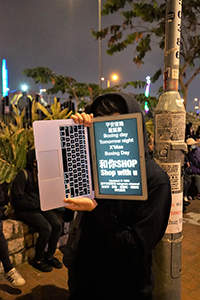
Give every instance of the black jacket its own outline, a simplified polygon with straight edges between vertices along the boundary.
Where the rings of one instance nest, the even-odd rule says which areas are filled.
[[[168,222],[171,204],[171,195],[170,184],[168,176],[156,163],[149,158],[145,122],[143,122],[148,192],[148,199],[145,201],[103,200],[98,200],[98,206],[91,212],[85,212],[81,222],[81,233],[73,266],[69,266],[69,286],[72,291],[70,300],[124,300],[148,300],[152,299],[153,280],[152,277],[152,250],[164,235]],[[118,93],[121,97],[127,107],[127,112],[138,112],[142,113],[137,101],[129,95],[122,93]],[[101,101],[101,95],[93,103],[91,109]]]
[[[41,211],[40,209],[39,190],[38,185],[34,183],[32,169],[33,171],[33,162],[35,158],[35,153],[34,149],[30,150],[27,154],[27,164],[24,173],[24,170],[19,171],[16,176],[12,184],[11,191],[12,204],[14,208],[15,214],[17,216],[18,216],[20,212],[29,212],[27,211],[37,212]]]
[[[4,217],[4,207],[6,203],[5,202],[3,190],[2,184],[0,184],[0,219],[1,221]]]

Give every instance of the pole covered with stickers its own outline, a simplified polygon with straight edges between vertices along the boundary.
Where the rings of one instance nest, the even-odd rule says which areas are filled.
[[[165,59],[164,82],[164,91],[160,98],[155,111],[155,146],[154,157],[156,161],[168,174],[171,182],[172,198],[172,205],[167,229],[163,238],[156,247],[154,253],[154,270],[156,278],[156,285],[154,291],[154,300],[181,300],[181,259],[182,237],[182,216],[183,194],[183,180],[181,172],[184,161],[184,152],[187,148],[185,142],[185,132],[186,114],[184,104],[178,91],[179,77],[179,61],[180,49],[181,27],[181,22],[182,0],[166,0],[166,7],[165,36]]]

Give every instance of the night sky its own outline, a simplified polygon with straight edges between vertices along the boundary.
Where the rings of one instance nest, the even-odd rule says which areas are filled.
[[[9,75],[9,85],[10,91],[20,89],[23,84],[27,84],[30,90],[37,92],[39,91],[39,85],[36,85],[32,79],[22,75],[22,71],[27,68],[33,68],[39,66],[47,67],[54,71],[58,75],[64,75],[74,77],[78,82],[95,83],[99,84],[99,43],[94,38],[91,33],[91,29],[98,30],[98,0],[19,0],[15,1],[11,0],[0,0],[0,59],[6,58]],[[138,80],[145,80],[147,75],[153,75],[157,69],[164,66],[164,53],[155,46],[152,50],[146,57],[145,64],[138,69],[132,61],[134,54],[134,48],[129,45],[129,48],[113,56],[109,56],[105,53],[107,41],[102,41],[102,74],[105,78],[110,79],[113,72],[119,75],[119,82],[124,82]],[[194,97],[200,97],[200,88],[197,80],[190,85],[189,89],[187,110],[194,110]],[[118,24],[121,18],[115,14],[113,16],[102,16],[102,28],[107,25],[112,24]],[[150,88],[150,95],[156,96],[157,88],[162,85],[162,78],[156,84],[152,84]],[[130,87],[124,91],[135,93],[143,92]],[[42,85],[42,89],[48,86]],[[105,81],[102,86],[105,87]],[[102,0],[102,4],[106,1]],[[60,97],[68,97],[64,95]]]

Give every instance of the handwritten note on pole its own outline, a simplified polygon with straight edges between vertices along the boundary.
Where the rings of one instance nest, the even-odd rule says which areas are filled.
[[[183,197],[183,193],[175,193],[177,194],[172,194],[172,203],[171,208],[170,215],[167,228],[166,231],[166,233],[172,234],[181,232],[182,230],[182,211]]]

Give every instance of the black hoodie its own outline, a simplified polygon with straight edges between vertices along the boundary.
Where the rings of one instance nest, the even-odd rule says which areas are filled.
[[[0,221],[1,221],[4,215],[4,207],[6,203],[5,204],[3,189],[2,184],[0,184]]]
[[[29,212],[27,211],[37,212],[41,212],[40,207],[39,192],[38,185],[34,182],[33,177],[33,164],[35,157],[35,149],[32,149],[28,151],[27,156],[27,161],[25,171],[24,170],[20,170],[17,174],[14,180],[12,185],[11,192],[12,203],[14,208],[15,214],[19,219],[20,217],[20,213]]]
[[[106,200],[98,200],[98,206],[91,212],[85,212],[81,224],[81,234],[78,245],[75,259],[74,266],[69,269],[69,287],[74,289],[69,300],[143,300],[152,299],[153,282],[152,277],[152,250],[164,235],[167,226],[171,204],[171,192],[169,179],[167,175],[155,162],[150,159],[148,152],[148,142],[145,123],[143,118],[144,141],[145,149],[147,179],[148,191],[148,199],[144,201]],[[138,112],[143,116],[140,106],[134,98],[124,93],[111,93],[119,95],[127,108],[127,113]],[[104,95],[96,98],[91,107],[91,112],[94,112]],[[70,274],[75,274],[75,277],[70,278]],[[110,94],[105,95],[109,97]]]

